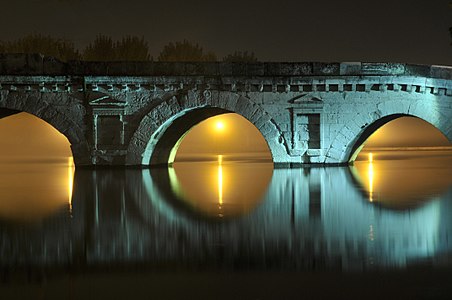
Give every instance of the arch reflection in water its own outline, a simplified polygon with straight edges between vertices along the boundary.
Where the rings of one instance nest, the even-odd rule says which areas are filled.
[[[0,221],[0,239],[5,247],[0,247],[0,266],[31,262],[35,265],[55,266],[98,267],[104,267],[108,264],[125,266],[138,265],[181,267],[235,267],[260,270],[271,269],[284,270],[321,268],[351,270],[359,270],[375,267],[403,268],[408,264],[429,259],[440,265],[452,263],[443,259],[452,256],[452,190],[430,202],[413,209],[396,211],[379,207],[369,202],[356,185],[346,167],[332,168],[292,169],[275,169],[262,203],[242,217],[231,219],[227,222],[213,222],[208,218],[200,218],[177,205],[169,182],[168,169],[132,170],[96,170],[83,169],[75,173],[73,218],[56,218],[47,227],[40,224],[33,230],[5,230],[8,225]],[[214,200],[218,200],[218,184],[214,183]],[[218,172],[218,162],[214,162],[213,172]],[[223,190],[226,202],[227,190]]]
[[[357,181],[361,184],[368,195],[368,201],[378,203],[391,208],[400,209],[413,208],[444,194],[449,189],[452,184],[452,148],[448,147],[427,147],[423,148],[399,149],[384,148],[365,150],[361,152],[354,164],[352,171]]]
[[[75,167],[73,157],[68,157],[67,174],[68,195],[69,208],[72,213],[72,202],[73,186]]]
[[[73,178],[75,170],[72,157],[59,159],[40,161],[12,161],[0,163],[0,188],[1,192],[0,211],[0,218],[8,220],[25,222],[32,221],[37,221],[49,216],[61,208],[65,208],[72,209],[72,196]]]
[[[68,140],[54,128],[44,121],[27,113],[20,113],[0,119],[0,217],[3,219],[21,221],[36,221],[50,215],[58,209],[63,207],[71,209],[72,188],[75,168]]]
[[[190,162],[177,162],[168,170],[172,189],[184,203],[188,204],[191,208],[199,213],[212,217],[232,217],[249,213],[253,209],[261,202],[268,186],[273,172],[273,163],[256,160],[238,161],[229,161],[227,155],[217,155],[216,161]]]
[[[218,155],[218,199],[219,209],[221,210],[223,203],[223,177],[222,158],[223,157],[222,155]],[[223,216],[221,212],[219,215],[221,217]]]
[[[243,218],[235,218],[225,223],[204,222],[192,214],[188,217],[183,211],[171,205],[163,205],[172,202],[172,197],[166,191],[172,187],[162,184],[162,174],[153,172],[153,176],[143,177],[154,210],[149,205],[147,200],[140,199],[140,210],[149,222],[159,221],[163,233],[165,225],[171,236],[175,236],[173,231],[177,230],[194,249],[183,253],[195,253],[199,256],[192,261],[201,261],[208,260],[213,246],[209,241],[216,241],[224,245],[225,261],[234,261],[239,258],[256,265],[264,262],[267,255],[276,266],[275,256],[287,263],[302,268],[313,259],[322,259],[326,266],[335,266],[339,260],[342,269],[351,269],[372,266],[403,266],[418,259],[434,258],[436,254],[452,251],[452,244],[447,242],[452,236],[452,223],[447,215],[452,203],[450,188],[442,195],[420,207],[396,211],[374,205],[360,191],[363,187],[358,185],[353,181],[348,168],[277,169],[273,171],[272,179],[260,205],[251,210]],[[216,189],[218,185],[214,184],[213,196],[217,200]],[[246,254],[239,249],[247,249]],[[175,244],[175,249],[181,248]]]
[[[373,157],[373,153],[369,153],[369,167],[368,171],[369,193],[369,201],[372,202],[373,202],[373,197],[374,192],[373,188],[374,182],[374,176]]]

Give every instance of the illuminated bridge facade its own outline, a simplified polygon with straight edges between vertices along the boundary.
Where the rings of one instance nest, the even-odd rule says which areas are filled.
[[[354,159],[354,154],[370,134],[387,122],[405,115],[418,117],[430,123],[440,130],[448,139],[452,141],[452,67],[383,63],[161,63],[153,62],[131,63],[112,62],[108,63],[76,62],[63,63],[40,55],[0,55],[0,117],[22,112],[28,112],[46,121],[66,136],[71,144],[75,162],[78,166],[107,165],[120,165],[133,166],[166,164],[171,161],[171,151],[179,139],[193,126],[209,117],[229,112],[240,114],[257,127],[267,141],[274,163],[286,166],[301,164],[344,164]]]

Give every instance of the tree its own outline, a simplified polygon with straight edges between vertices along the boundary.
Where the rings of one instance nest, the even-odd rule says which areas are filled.
[[[112,61],[116,59],[115,49],[114,48],[114,44],[112,38],[102,35],[98,35],[95,40],[86,47],[83,52],[83,59],[87,61]]]
[[[116,53],[118,60],[131,61],[147,61],[151,59],[149,51],[148,43],[144,41],[144,37],[139,38],[135,36],[127,36],[116,43]]]
[[[216,55],[212,52],[205,53],[202,47],[189,41],[185,40],[181,42],[170,43],[164,46],[158,57],[158,61],[173,62],[195,62],[212,61],[216,61],[217,59]]]
[[[143,37],[139,38],[135,36],[129,36],[123,37],[121,41],[114,42],[110,36],[98,35],[94,41],[87,46],[83,52],[83,59],[89,61],[146,61],[150,60],[149,48],[147,42],[145,42]]]
[[[253,52],[248,53],[248,51],[243,51],[245,52],[240,51],[236,51],[232,54],[230,54],[224,57],[223,60],[225,62],[257,62],[258,60]]]
[[[63,61],[76,60],[81,58],[79,51],[75,47],[73,43],[65,40],[39,34],[30,34],[14,41],[5,41],[7,42],[0,41],[0,52],[5,53],[39,53],[43,55],[54,57]]]

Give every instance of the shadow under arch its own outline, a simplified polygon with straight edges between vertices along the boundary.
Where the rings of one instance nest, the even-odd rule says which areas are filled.
[[[443,131],[428,121],[418,116],[409,114],[393,114],[385,116],[378,119],[366,127],[364,129],[358,137],[353,143],[348,155],[348,162],[353,163],[364,146],[366,141],[370,138],[370,136],[383,126],[392,121],[396,119],[404,117],[408,117],[415,118],[421,120],[430,125],[440,132],[441,132],[444,137],[450,141]]]
[[[13,115],[20,113],[20,111],[11,109],[0,108],[0,119]]]

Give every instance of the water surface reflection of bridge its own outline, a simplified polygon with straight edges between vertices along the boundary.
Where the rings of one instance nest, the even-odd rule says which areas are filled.
[[[71,214],[66,209],[36,226],[2,224],[0,231],[2,267],[25,266],[84,266],[146,264],[153,266],[171,265],[249,269],[258,268],[283,269],[318,269],[329,268],[347,270],[358,270],[370,268],[404,268],[409,264],[427,260],[432,263],[447,262],[447,258],[452,250],[452,221],[448,214],[452,209],[452,193],[450,189],[442,196],[415,208],[403,211],[390,209],[370,203],[347,168],[304,168],[300,169],[275,169],[263,201],[252,211],[244,215],[220,219],[201,217],[181,202],[169,187],[170,183],[167,169],[138,170],[77,170],[75,174],[74,189]]]

